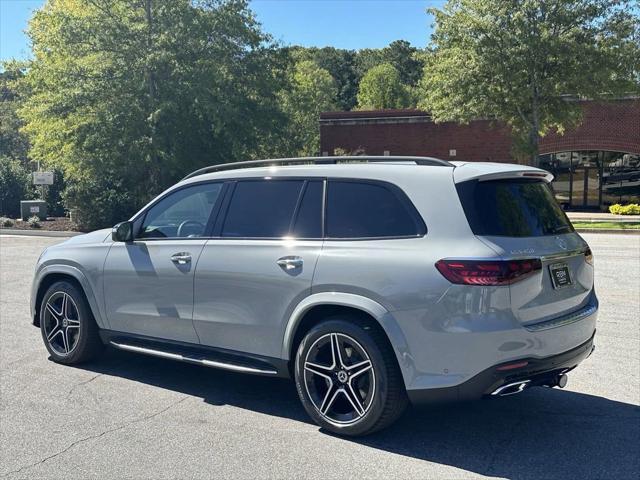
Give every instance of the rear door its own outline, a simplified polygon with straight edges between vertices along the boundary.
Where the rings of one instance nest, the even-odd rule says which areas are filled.
[[[274,357],[280,357],[285,323],[296,305],[309,294],[317,259],[322,246],[322,210],[325,182],[321,180],[261,178],[237,181],[233,186],[222,208],[225,213],[216,226],[215,238],[207,241],[197,266],[195,281],[194,325],[202,343],[220,348]]]
[[[505,259],[541,258],[542,268],[534,275],[510,286],[511,303],[515,315],[524,324],[542,321],[576,311],[587,304],[593,288],[593,268],[587,244],[574,230],[566,215],[556,202],[548,182],[541,179],[518,177],[488,180],[474,179],[457,184],[458,192],[469,223],[474,233]]]

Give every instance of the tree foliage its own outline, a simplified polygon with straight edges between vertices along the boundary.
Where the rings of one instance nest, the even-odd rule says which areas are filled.
[[[328,71],[320,67],[314,62],[310,60],[303,60],[294,65],[290,81],[290,87],[282,93],[282,106],[289,120],[290,132],[288,136],[291,145],[289,155],[296,156],[318,155],[320,137],[319,126],[319,116],[321,112],[338,109],[337,92],[337,86],[335,80]]]
[[[20,201],[32,198],[33,194],[33,189],[29,172],[25,167],[20,160],[3,155],[0,155],[0,215],[15,218],[20,216]]]
[[[553,129],[562,130],[579,120],[579,109],[576,103],[567,101],[566,95],[594,98],[638,89],[638,18],[633,16],[627,2],[615,0],[519,0],[510,2],[483,0],[449,0],[442,9],[430,9],[436,20],[436,29],[432,39],[433,54],[429,58],[421,85],[419,106],[430,111],[436,121],[468,121],[474,118],[492,118],[506,122],[512,129],[521,151],[537,159],[539,137]]]
[[[358,95],[358,109],[376,109],[405,108],[410,106],[410,96],[406,86],[402,83],[400,75],[397,69],[390,64],[381,64],[370,69],[361,80]]]
[[[274,140],[285,123],[277,102],[283,62],[259,27],[244,0],[58,0],[46,3],[30,21],[28,32],[33,44],[34,57],[25,80],[31,94],[20,111],[26,123],[24,130],[31,138],[31,158],[64,170],[69,186],[66,198],[69,207],[79,209],[86,228],[104,226],[127,217],[141,205],[192,169],[206,165],[267,155],[278,146]],[[104,211],[100,216],[91,214],[98,200],[105,203]]]

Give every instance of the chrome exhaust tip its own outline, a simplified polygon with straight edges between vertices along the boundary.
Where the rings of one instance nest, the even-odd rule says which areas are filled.
[[[524,380],[520,381],[501,386],[491,393],[492,396],[505,396],[517,394],[522,392],[527,387],[531,380]]]

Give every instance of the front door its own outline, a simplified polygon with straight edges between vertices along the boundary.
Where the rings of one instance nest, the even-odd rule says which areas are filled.
[[[223,187],[223,183],[203,183],[189,186],[171,192],[153,205],[145,212],[135,239],[132,243],[114,243],[107,256],[104,269],[104,289],[106,313],[112,330],[123,332],[186,342],[198,343],[198,338],[193,326],[193,286],[195,265],[202,251],[211,227],[211,220],[217,208]]]
[[[194,325],[202,343],[215,347],[273,357],[280,357],[285,325],[294,307],[310,293],[314,270],[322,245],[322,203],[324,184],[321,180],[274,179],[240,180],[234,185],[226,211],[226,216],[218,222],[216,234],[219,238],[209,240],[204,247],[196,269],[194,303]]]

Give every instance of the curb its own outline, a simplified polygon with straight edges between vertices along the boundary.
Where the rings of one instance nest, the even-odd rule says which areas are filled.
[[[0,235],[34,236],[41,237],[59,237],[66,238],[75,236],[83,234],[82,232],[64,231],[31,230],[10,229],[0,228]]]
[[[638,229],[635,230],[631,229],[608,229],[586,228],[582,228],[580,229],[576,228],[575,231],[579,233],[596,233],[617,234],[640,235],[640,230]]]

